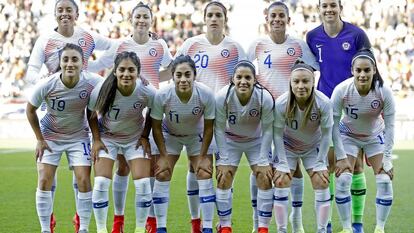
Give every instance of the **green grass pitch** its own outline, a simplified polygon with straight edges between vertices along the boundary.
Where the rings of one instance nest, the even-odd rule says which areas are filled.
[[[0,232],[27,233],[40,232],[40,225],[36,214],[35,201],[35,194],[37,175],[33,150],[20,151],[5,149],[0,149],[0,162],[1,166],[0,173],[1,184],[0,193]],[[412,178],[414,174],[412,168],[414,164],[413,150],[395,150],[394,153],[398,155],[398,159],[394,161],[395,172],[394,189],[394,200],[392,210],[386,226],[386,232],[393,233],[407,233],[414,232],[414,206],[413,201],[414,187]],[[171,187],[171,192],[168,219],[168,230],[172,233],[190,232],[190,218],[187,205],[185,178],[187,167],[187,157],[182,155],[175,169]],[[249,190],[249,168],[245,159],[243,159],[237,174],[234,189],[233,214],[233,233],[250,233],[252,228],[251,208]],[[72,175],[67,166],[66,159],[62,159],[61,165],[58,170],[58,185],[55,199],[54,210],[57,220],[56,233],[62,233],[73,232],[71,220],[75,210],[73,192],[71,185]],[[370,168],[366,169],[368,187],[364,221],[366,233],[373,232],[375,225],[375,181]],[[313,207],[313,200],[314,196],[308,179],[306,176],[303,215],[304,225],[306,232],[315,232],[315,215]],[[134,192],[133,183],[130,181],[127,203],[125,232],[133,232],[135,223]],[[334,232],[341,230],[337,215],[334,208],[333,220]],[[108,229],[111,229],[113,210],[111,205],[109,212],[108,221]],[[90,232],[95,232],[95,224],[92,216]],[[272,220],[270,232],[276,232],[274,220]],[[112,206],[112,196],[110,202]]]

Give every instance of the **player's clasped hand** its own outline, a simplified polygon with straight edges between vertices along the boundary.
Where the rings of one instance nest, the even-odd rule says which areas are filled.
[[[281,186],[285,183],[286,179],[292,180],[292,176],[291,173],[286,173],[281,171],[275,170],[273,177],[273,181],[275,185]]]
[[[319,177],[325,184],[329,184],[329,174],[327,170],[323,170],[321,171],[315,171],[314,174],[319,176]]]
[[[91,154],[91,158],[94,164],[99,160],[99,152],[100,150],[104,150],[107,154],[108,152],[108,150],[104,144],[101,140],[97,140],[99,141],[94,141],[92,147]]]
[[[346,172],[346,171],[351,172],[351,166],[348,160],[349,159],[341,159],[343,160],[339,160],[336,162],[336,166],[335,173],[336,177],[339,177],[341,173]]]
[[[41,162],[44,152],[44,150],[49,150],[47,151],[52,152],[52,150],[49,146],[45,140],[38,140],[37,142],[35,154],[36,156],[36,161],[37,161]]]
[[[140,137],[140,138],[137,143],[135,148],[136,150],[141,146],[142,146],[144,155],[144,158],[150,158],[150,157],[152,154],[151,147],[149,141],[149,139],[145,137]]]

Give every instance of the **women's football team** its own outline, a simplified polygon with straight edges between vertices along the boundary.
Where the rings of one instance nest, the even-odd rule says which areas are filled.
[[[331,232],[331,202],[335,200],[342,227],[342,233],[363,232],[363,217],[366,184],[363,169],[363,157],[372,166],[376,179],[376,222],[375,233],[382,233],[392,205],[393,195],[392,183],[393,169],[391,158],[394,133],[395,106],[391,90],[386,86],[377,68],[375,57],[370,48],[370,42],[363,30],[341,19],[342,0],[319,0],[318,8],[322,24],[307,34],[307,43],[286,33],[290,22],[289,9],[283,2],[272,2],[265,12],[265,18],[270,34],[254,41],[246,54],[237,42],[225,35],[227,9],[222,3],[214,1],[207,3],[204,10],[206,33],[187,39],[173,59],[165,42],[149,31],[153,22],[151,7],[140,2],[131,11],[132,35],[115,42],[76,26],[79,9],[74,0],[56,0],[55,15],[59,27],[37,40],[30,59],[26,79],[35,83],[27,105],[27,117],[37,138],[36,155],[38,175],[36,206],[42,233],[53,233],[56,222],[53,212],[54,193],[57,186],[56,173],[62,154],[66,153],[74,178],[76,212],[73,220],[76,233],[87,233],[93,211],[98,233],[107,233],[107,221],[110,185],[112,180],[114,215],[112,233],[123,233],[125,202],[130,172],[135,186],[136,233],[165,233],[167,228],[170,182],[181,151],[185,150],[188,157],[187,193],[191,222],[191,233],[212,233],[215,208],[220,222],[215,226],[219,233],[232,233],[232,211],[233,183],[242,155],[246,156],[251,169],[250,186],[253,215],[253,232],[268,233],[270,221],[274,215],[278,233],[287,232],[289,218],[294,233],[303,233],[302,212],[304,182],[300,162],[309,176],[315,195],[316,222],[313,231],[320,233]],[[106,50],[102,57],[87,63],[94,49]],[[113,67],[105,79],[93,72]],[[48,77],[40,77],[39,72],[44,63],[48,69]],[[170,79],[171,83],[159,89],[159,82]],[[95,176],[93,186],[90,179],[92,163]],[[289,193],[291,197],[292,213],[288,215]],[[320,81],[316,83],[315,70],[320,70]],[[213,181],[214,167],[216,171],[217,188]],[[118,169],[113,176],[112,171],[116,163]]]

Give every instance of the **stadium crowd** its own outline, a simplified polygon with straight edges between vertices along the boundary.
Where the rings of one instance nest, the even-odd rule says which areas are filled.
[[[343,2],[344,7],[343,14],[344,19],[361,27],[366,31],[373,45],[381,73],[398,96],[404,98],[414,95],[414,0],[357,0]],[[50,14],[45,6],[51,1],[15,0],[0,0],[0,40],[2,45],[0,49],[0,100],[5,101],[14,101],[23,95],[23,90],[25,86],[24,77],[30,53],[36,39],[39,35],[39,22]],[[202,27],[203,14],[202,10],[205,0],[155,0],[150,2],[155,16],[153,31],[166,40],[170,50],[173,55],[186,38],[199,34],[204,31]],[[131,28],[128,19],[130,10],[136,1],[117,1],[91,0],[93,1],[82,1],[79,22],[83,28],[94,30],[105,36],[112,38],[119,38],[130,34]],[[286,1],[292,11],[290,28],[295,30],[296,35],[303,38],[306,32],[320,24],[316,8],[317,0]],[[264,26],[260,26],[261,32],[265,32]]]

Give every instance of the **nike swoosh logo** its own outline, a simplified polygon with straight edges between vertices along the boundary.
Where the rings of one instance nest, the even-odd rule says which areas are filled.
[[[319,48],[323,46],[322,44],[316,44],[316,47]]]
[[[272,51],[273,50],[265,50],[264,53],[268,53]]]
[[[203,53],[207,51],[201,50],[199,50],[198,53]]]

